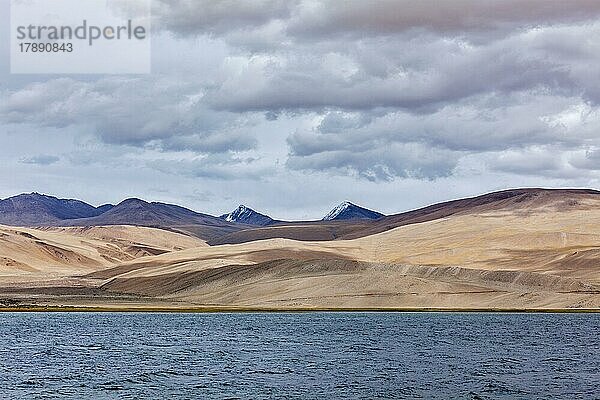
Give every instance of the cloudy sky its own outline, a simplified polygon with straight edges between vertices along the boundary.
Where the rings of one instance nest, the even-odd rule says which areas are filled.
[[[236,1],[192,0],[154,0],[153,9],[152,75],[11,75],[9,65],[9,0],[0,0],[0,197],[35,191],[102,204],[134,196],[156,201],[176,202],[198,211],[220,214],[244,203],[277,218],[317,218],[345,199],[391,214],[439,201],[513,187],[600,187],[600,2],[595,0],[549,0],[357,1],[281,0]]]

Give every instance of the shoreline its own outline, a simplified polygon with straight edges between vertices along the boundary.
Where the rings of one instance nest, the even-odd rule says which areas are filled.
[[[512,309],[494,308],[438,308],[434,307],[420,308],[405,308],[401,307],[385,308],[333,308],[321,307],[287,308],[245,307],[210,306],[202,307],[149,307],[73,306],[16,306],[14,307],[0,307],[0,313],[37,313],[41,312],[56,313],[60,312],[85,313],[186,313],[190,314],[201,313],[301,313],[322,312],[335,313],[362,312],[377,313],[381,312],[396,313],[510,313],[600,313],[600,308],[547,308],[516,308]]]

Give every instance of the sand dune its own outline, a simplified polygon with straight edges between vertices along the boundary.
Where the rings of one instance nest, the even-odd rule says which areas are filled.
[[[144,256],[164,253],[193,247],[206,246],[205,242],[195,238],[162,230],[150,228],[117,226],[84,228],[53,228],[37,229],[6,227],[0,225],[0,280],[4,282],[19,282],[34,279],[50,279],[85,274]]]

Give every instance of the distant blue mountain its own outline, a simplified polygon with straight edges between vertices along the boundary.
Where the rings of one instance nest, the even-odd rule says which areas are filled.
[[[32,193],[28,194],[23,194],[8,198],[0,201],[0,224],[13,225],[37,225],[54,223],[63,220],[94,217],[101,215],[112,207],[112,205],[107,205],[100,207],[95,207],[82,201],[71,199],[62,199],[37,193]]]
[[[135,198],[126,199],[115,206],[108,204],[95,207],[79,200],[63,199],[36,193],[19,195],[0,201],[0,224],[18,226],[92,226],[115,225],[132,225],[154,227],[159,227],[197,236],[207,240],[244,228],[248,226],[225,221],[210,215],[198,213],[183,207],[170,204],[155,202],[149,202]]]
[[[219,218],[210,215],[199,213],[183,207],[166,203],[154,202],[149,202],[136,198],[129,198],[112,207],[107,211],[99,215],[90,218],[76,219],[71,219],[65,223],[69,225],[88,225],[92,226],[107,225],[133,225],[159,227],[171,227],[189,225],[200,225],[222,227],[230,226]]]

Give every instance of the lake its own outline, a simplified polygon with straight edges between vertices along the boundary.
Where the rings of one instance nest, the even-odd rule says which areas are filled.
[[[426,313],[227,313],[205,314],[131,313],[1,313],[0,321],[0,398],[135,399],[273,398],[324,399],[338,398],[517,399],[555,398],[574,399],[600,399],[600,314]]]

